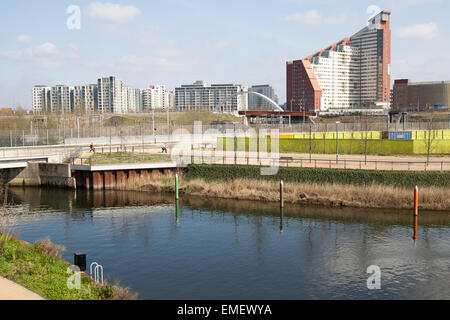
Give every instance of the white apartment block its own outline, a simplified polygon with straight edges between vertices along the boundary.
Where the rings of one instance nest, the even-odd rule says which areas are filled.
[[[50,101],[51,87],[42,85],[37,85],[39,86],[34,86],[32,90],[32,100],[33,112],[38,114],[39,113],[49,111],[51,110],[50,103]]]
[[[143,101],[142,96],[141,89],[134,88],[122,86],[122,109],[123,113],[138,113],[142,111],[143,107]]]
[[[173,108],[175,98],[173,92],[166,90],[165,85],[152,86],[147,89],[141,89],[124,86],[121,80],[114,76],[99,78],[97,84],[83,85],[73,87],[60,85],[54,87],[42,85],[34,86],[32,90],[32,101],[34,113],[44,112],[48,111],[61,114],[73,112],[77,112],[94,113],[94,112],[120,114],[133,113],[138,113],[147,110]]]
[[[73,87],[73,94],[72,92],[73,100],[73,112],[95,113],[98,108],[98,103],[97,99],[98,95],[98,88],[96,84],[87,85],[77,86]]]
[[[153,85],[148,88],[142,90],[143,109],[146,110],[165,109],[174,107],[174,92],[168,91],[164,85]]]
[[[52,113],[61,113],[59,114],[71,113],[73,109],[71,94],[73,90],[73,87],[66,86],[62,85],[58,85],[51,88],[50,100],[51,104],[50,103]]]
[[[121,114],[126,113],[126,105],[122,96],[123,94],[123,85],[121,80],[113,76],[98,79],[97,83],[98,89],[98,109],[100,113],[112,113]]]
[[[175,103],[176,109],[181,111],[190,110],[195,110],[201,108],[209,108],[212,112],[235,113],[239,111],[248,110],[248,94],[244,94],[248,91],[248,87],[240,85],[228,84],[214,84],[207,87],[203,81],[198,81],[191,85],[183,85],[180,87],[175,89]]]
[[[335,108],[347,108],[360,103],[359,86],[360,82],[359,71],[359,48],[342,45],[336,47],[336,51],[326,51],[320,56],[313,57],[311,64],[312,67],[322,90],[321,110],[327,110],[331,105]]]

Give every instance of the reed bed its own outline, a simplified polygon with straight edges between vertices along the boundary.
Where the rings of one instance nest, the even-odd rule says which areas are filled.
[[[405,188],[375,184],[365,186],[342,184],[285,182],[284,193],[285,203],[339,207],[378,208],[393,209],[412,209],[413,191]],[[207,181],[203,179],[184,180],[181,175],[180,193],[184,194],[204,197],[241,200],[250,200],[266,202],[277,202],[280,198],[279,182],[251,179],[237,179],[226,181]],[[148,176],[131,179],[114,188],[118,190],[139,191],[146,191],[160,193],[174,193],[174,179],[172,174],[155,173]],[[425,210],[432,210],[443,211],[450,210],[450,192],[447,188],[431,187],[422,187],[420,191],[420,209]]]

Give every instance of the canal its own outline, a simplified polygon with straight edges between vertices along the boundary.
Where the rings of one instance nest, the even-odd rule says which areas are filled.
[[[179,202],[178,217],[174,197],[136,192],[100,191],[96,192],[14,188],[9,190],[9,208],[20,238],[32,242],[50,236],[52,241],[68,248],[62,257],[72,263],[74,252],[86,252],[89,264],[95,261],[103,265],[105,277],[139,293],[139,299],[249,299],[254,300],[277,299],[450,299],[450,212],[421,212],[417,230],[417,241],[413,241],[414,231],[414,220],[410,211],[307,207],[285,205],[283,225],[280,229],[280,205],[257,202],[184,198]],[[367,268],[373,265],[380,267],[381,290],[369,290],[367,286]]]

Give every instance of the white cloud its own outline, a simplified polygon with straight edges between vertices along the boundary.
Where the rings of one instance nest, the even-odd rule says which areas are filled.
[[[6,51],[0,54],[0,57],[9,60],[23,62],[31,62],[36,64],[41,67],[46,68],[55,68],[60,66],[61,55],[56,46],[53,43],[47,42],[38,46],[24,49],[22,50],[14,50]]]
[[[36,56],[46,57],[47,56],[54,56],[58,54],[58,51],[56,47],[53,43],[47,42],[43,44],[34,48],[33,50],[33,54]]]
[[[439,30],[439,26],[435,23],[427,23],[423,24],[417,24],[403,27],[393,30],[394,34],[397,38],[405,39],[422,40],[429,40],[434,38],[438,36]]]
[[[22,43],[29,44],[32,42],[32,37],[30,35],[26,34],[20,34],[22,35],[18,35],[16,38],[17,41]]]
[[[438,4],[442,3],[442,0],[391,0],[391,5],[394,9],[397,8],[411,6],[421,5]]]
[[[334,16],[325,16],[316,10],[310,10],[304,13],[297,13],[285,16],[283,19],[284,21],[295,22],[306,25],[337,25],[345,23],[347,19],[346,15],[343,14]]]
[[[119,5],[121,4],[93,2],[87,9],[87,15],[90,17],[99,21],[111,23],[121,23],[128,22],[132,20],[142,13],[140,9],[130,5],[126,6]]]

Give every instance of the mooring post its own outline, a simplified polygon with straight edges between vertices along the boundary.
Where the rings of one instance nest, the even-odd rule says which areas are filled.
[[[177,201],[179,198],[179,178],[177,173],[175,176],[175,195]]]
[[[180,213],[179,208],[179,200],[176,200],[176,222],[178,225],[179,221],[179,211]]]
[[[417,216],[419,215],[419,190],[417,185],[414,190],[414,215]]]
[[[78,267],[79,267],[80,271],[86,271],[86,254],[84,253],[75,253],[74,256],[74,265]]]
[[[413,238],[414,242],[416,242],[418,238],[418,216],[415,216],[414,219],[414,234]]]
[[[284,208],[282,208],[284,207],[280,208],[280,232],[282,233],[284,230]]]
[[[280,207],[283,208],[284,208],[284,183],[282,179],[280,182]]]

